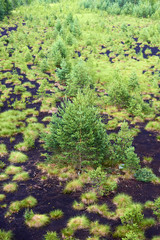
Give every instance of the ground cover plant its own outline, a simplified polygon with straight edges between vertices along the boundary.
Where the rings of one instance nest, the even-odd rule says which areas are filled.
[[[160,146],[159,138],[160,108],[160,28],[159,24],[160,12],[159,1],[145,1],[67,0],[58,0],[8,1],[0,0],[0,179],[0,239],[31,240],[52,239],[84,240],[115,239],[150,240],[159,239],[160,233],[159,221],[160,217],[160,173],[159,168]]]

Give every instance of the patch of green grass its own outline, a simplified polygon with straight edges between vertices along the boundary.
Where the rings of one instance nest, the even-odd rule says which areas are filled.
[[[9,183],[5,183],[3,186],[3,191],[8,192],[13,192],[17,191],[18,187],[19,186],[15,183],[11,182]]]
[[[83,187],[83,184],[80,180],[76,179],[74,180],[73,180],[67,183],[66,187],[65,185],[64,193],[68,193],[72,192],[81,191]]]
[[[10,216],[15,213],[19,212],[21,209],[26,208],[31,208],[35,206],[36,206],[37,202],[37,201],[34,197],[30,196],[20,201],[15,201],[10,204],[7,212],[5,216],[7,217]]]
[[[7,149],[5,144],[0,144],[0,157],[3,157],[8,154]]]
[[[14,174],[13,181],[27,181],[29,179],[29,175],[28,172],[24,171],[19,173],[18,172],[15,176]]]
[[[24,170],[20,167],[14,166],[15,165],[11,165],[9,166],[5,169],[5,173],[9,175],[13,175],[21,172]]]
[[[13,163],[23,163],[27,161],[28,160],[28,156],[23,153],[16,151],[15,151],[11,152],[11,153],[8,160]]]
[[[109,211],[109,208],[108,207],[105,203],[101,205],[95,204],[88,206],[87,209],[88,212],[98,213],[100,215],[104,217],[110,218],[114,217],[114,213]]]
[[[4,200],[6,197],[4,194],[0,194],[0,202]]]
[[[9,178],[9,176],[7,174],[3,173],[1,173],[0,176],[0,181],[3,181]]]
[[[49,214],[51,219],[58,219],[63,217],[63,213],[62,210],[57,209],[55,210],[50,212]]]
[[[74,201],[72,207],[76,210],[83,210],[85,207],[85,205],[81,202]]]
[[[4,168],[6,164],[2,161],[0,161],[0,169],[3,169]]]
[[[152,157],[145,157],[144,155],[143,160],[145,163],[150,163],[154,160],[153,159]]]
[[[12,240],[13,239],[13,235],[12,231],[8,231],[2,230],[0,228],[0,240]]]
[[[110,231],[110,226],[101,224],[100,225],[98,221],[94,221],[96,222],[91,222],[90,227],[90,233],[96,236],[100,237],[104,237],[108,235]]]
[[[25,220],[26,225],[31,228],[33,227],[34,228],[39,228],[44,226],[48,224],[49,224],[50,220],[50,218],[45,214],[34,214],[29,220]]]
[[[75,231],[77,230],[89,228],[90,221],[89,220],[85,215],[81,215],[83,216],[77,216],[70,219],[69,220],[67,224],[67,227],[72,230]]]
[[[25,120],[26,114],[23,112],[16,110],[9,110],[2,113],[1,112],[0,119],[0,136],[5,137],[10,137],[17,134],[18,133],[22,132],[25,126],[25,123],[21,121],[24,120]]]
[[[124,193],[120,193],[116,195],[113,200],[113,203],[117,205],[118,208],[125,208],[129,206],[131,203],[132,205],[132,197]]]
[[[146,126],[145,129],[148,131],[155,131],[159,132],[160,130],[160,123],[157,121],[149,121]]]
[[[160,236],[155,236],[151,239],[154,240],[160,240]]]
[[[97,201],[97,194],[95,192],[91,191],[89,192],[83,193],[81,196],[81,200],[83,203],[88,205],[93,203]]]
[[[57,233],[52,231],[48,231],[44,236],[44,240],[60,240],[60,239],[57,235]]]

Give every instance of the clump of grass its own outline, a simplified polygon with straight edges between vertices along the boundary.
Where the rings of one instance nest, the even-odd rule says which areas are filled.
[[[157,136],[157,141],[160,141],[160,135]]]
[[[29,179],[29,175],[28,172],[23,171],[23,172],[18,173],[13,177],[13,181],[27,181]]]
[[[153,158],[151,157],[143,157],[144,162],[147,163],[151,163],[153,160]]]
[[[89,183],[90,182],[90,178],[88,173],[85,172],[81,174],[78,179],[83,183]]]
[[[12,240],[13,238],[13,233],[10,231],[5,231],[0,229],[0,240]]]
[[[83,183],[78,179],[74,179],[76,180],[71,180],[73,181],[68,182],[64,190],[64,193],[67,193],[74,192],[82,190],[83,186]]]
[[[156,222],[154,218],[145,218],[147,219],[143,219],[141,223],[141,229],[145,229],[144,230],[147,228],[154,226]]]
[[[73,233],[74,235],[74,230],[69,228],[64,228],[64,230],[63,228],[61,232],[62,234],[62,238],[65,239],[72,239]]]
[[[145,129],[148,131],[155,131],[159,132],[160,130],[160,123],[157,121],[149,121],[146,126]]]
[[[51,219],[58,219],[62,217],[63,215],[63,214],[62,210],[57,209],[55,210],[50,212],[50,214],[49,214]]]
[[[48,231],[44,236],[44,240],[60,240],[60,239],[57,235],[57,233],[52,231]]]
[[[0,169],[3,169],[4,168],[6,164],[2,161],[0,161]]]
[[[85,206],[83,206],[85,205],[81,202],[74,201],[72,207],[76,210],[83,210]]]
[[[0,181],[3,181],[9,178],[9,176],[7,174],[3,173],[1,173],[0,176]]]
[[[91,222],[90,229],[90,233],[96,236],[100,237],[104,237],[108,235],[110,230],[110,227],[107,225],[99,224],[99,222],[97,221],[93,222]]]
[[[21,200],[21,206],[24,208],[31,208],[37,205],[37,201],[36,198],[33,197],[33,196],[29,196],[23,200]]]
[[[0,157],[3,157],[8,154],[7,149],[5,144],[0,144]]]
[[[88,206],[87,209],[88,212],[98,213],[100,215],[104,217],[108,217],[108,218],[112,216],[113,214],[109,212],[108,206],[104,203],[105,204],[100,205],[96,204]]]
[[[6,197],[4,194],[0,194],[0,202],[4,200]]]
[[[84,215],[80,216],[77,216],[70,219],[69,220],[67,224],[67,227],[72,230],[74,231],[82,229],[85,229],[89,227],[90,222],[88,218]]]
[[[26,208],[30,208],[34,207],[37,203],[37,201],[34,197],[30,196],[28,196],[28,197],[20,201],[16,201],[11,203],[9,207],[8,211],[5,216],[7,217],[13,215],[11,214],[16,213],[20,211],[21,209]]]
[[[3,191],[8,192],[13,192],[17,191],[18,185],[15,183],[11,182],[9,183],[5,183],[3,186]]]
[[[15,165],[11,165],[9,166],[5,169],[5,173],[9,175],[12,175],[22,172],[22,168],[21,167],[13,166]]]
[[[89,237],[85,240],[100,240],[100,238],[96,236],[92,236],[90,237]]]
[[[94,203],[96,200],[97,202],[97,196],[95,192],[91,191],[89,192],[83,193],[81,196],[81,200],[83,203],[88,205]]]
[[[113,203],[116,204],[118,208],[125,208],[131,204],[132,202],[132,197],[124,193],[119,193],[121,194],[116,195],[113,200]]]
[[[16,213],[20,211],[21,207],[21,201],[15,201],[11,203],[9,207],[9,211],[7,212],[5,216],[7,217],[13,214],[14,213]]]
[[[151,239],[153,240],[160,240],[160,236],[156,236]]]
[[[145,208],[153,208],[154,206],[154,202],[150,201],[146,201],[144,205]]]
[[[26,225],[32,228],[32,227],[37,228],[42,227],[46,225],[50,222],[50,218],[45,214],[33,214],[33,216],[29,217],[31,218],[27,220],[27,218],[25,221]]]
[[[23,163],[27,161],[28,160],[28,156],[23,153],[16,151],[12,151],[14,152],[11,152],[9,159],[10,162],[15,163]]]
[[[113,234],[113,237],[117,238],[121,238],[125,236],[128,231],[128,230],[127,226],[120,226],[122,225],[118,226]]]

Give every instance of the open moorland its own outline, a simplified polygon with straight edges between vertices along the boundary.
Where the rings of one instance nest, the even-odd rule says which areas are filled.
[[[104,240],[160,240],[160,234],[160,21],[160,5],[152,5],[156,10],[151,14],[147,13],[142,16],[138,6],[133,14],[127,15],[128,10],[121,12],[119,4],[102,9],[97,1],[60,0],[49,3],[42,1],[34,1],[28,5],[19,6],[13,10],[0,21],[0,239],[7,240]],[[149,3],[145,2],[142,6],[149,10]]]

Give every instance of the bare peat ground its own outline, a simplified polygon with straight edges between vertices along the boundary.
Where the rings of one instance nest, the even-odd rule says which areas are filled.
[[[26,163],[20,164],[23,166],[24,170],[28,172],[30,176],[30,180],[19,183],[17,192],[13,193],[6,193],[7,196],[3,203],[8,205],[15,200],[21,200],[30,195],[36,198],[38,202],[37,206],[33,210],[37,213],[49,213],[53,208],[60,209],[64,212],[64,217],[59,220],[55,220],[45,227],[39,229],[29,228],[25,225],[23,215],[25,210],[21,210],[19,213],[15,214],[8,218],[3,217],[7,209],[2,207],[0,209],[0,229],[12,230],[14,234],[15,240],[41,240],[46,231],[56,231],[59,233],[65,226],[70,217],[76,216],[78,214],[86,214],[90,220],[98,220],[102,223],[110,224],[113,233],[116,226],[120,225],[120,220],[111,220],[101,217],[96,214],[90,214],[85,211],[86,210],[80,211],[73,210],[72,205],[73,201],[79,199],[81,193],[80,192],[73,194],[63,194],[63,184],[59,182],[56,178],[52,178],[42,181],[41,178],[42,174],[35,166],[37,162],[43,161],[41,154],[44,150],[36,139],[35,147],[27,152],[29,159]],[[149,200],[153,200],[160,195],[160,186],[150,183],[139,182],[133,179],[127,180],[119,179],[118,188],[116,192],[111,194],[107,197],[104,197],[99,200],[99,204],[106,202],[111,210],[115,210],[115,206],[112,202],[113,197],[118,193],[124,192],[132,196],[134,201],[143,203]],[[141,161],[144,156],[153,157],[153,162],[149,165],[157,176],[160,177],[160,142],[156,140],[157,133],[151,132],[144,130],[145,124],[140,124],[140,133],[134,138],[134,144],[136,152],[141,159]],[[7,137],[0,138],[0,142],[6,144],[9,153],[14,150],[14,145],[22,141],[22,135],[18,134],[12,144]],[[146,239],[150,239],[155,235],[160,235],[160,224],[146,230]],[[76,233],[76,237],[83,240],[90,234],[85,230],[81,230]],[[16,24],[15,27],[1,30],[1,36],[7,35],[7,31],[16,31],[18,27]],[[30,98],[30,103],[26,107],[34,107],[39,111],[40,107],[39,103],[32,104],[32,98]],[[21,74],[20,69],[14,67],[14,71],[16,69],[19,76],[21,75],[23,78],[22,82],[28,81],[25,74]],[[49,114],[41,113],[37,116],[39,122]],[[3,112],[9,109],[7,100],[1,110]],[[26,89],[35,94],[38,88],[38,84],[35,83],[35,89]],[[0,159],[5,162],[6,166],[9,165],[8,156]],[[146,211],[144,216],[151,217],[152,215],[152,211]],[[1,182],[0,189],[2,193],[2,184],[8,182],[12,179],[9,179]],[[157,54],[157,49],[151,49],[153,54]],[[112,235],[103,239],[113,240]],[[14,93],[12,95],[13,100],[17,97]],[[138,51],[138,47],[134,50]],[[110,53],[106,51],[106,55]]]

